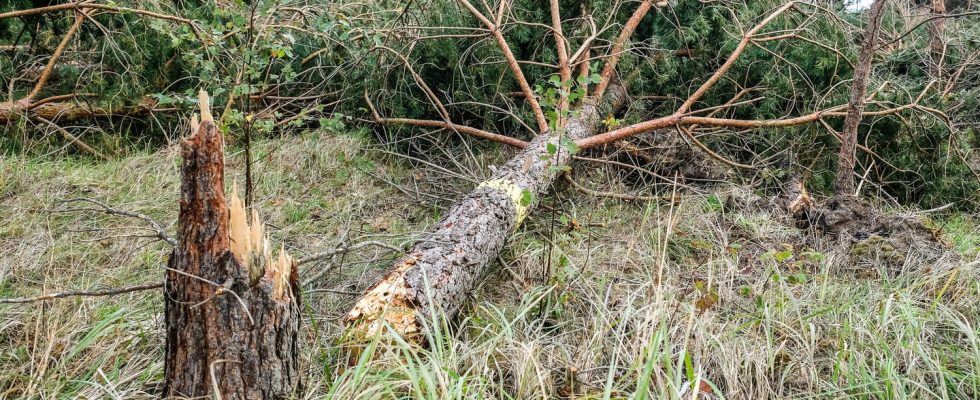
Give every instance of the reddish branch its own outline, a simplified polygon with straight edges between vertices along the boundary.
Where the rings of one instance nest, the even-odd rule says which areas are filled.
[[[576,141],[576,145],[582,148],[588,148],[626,138],[644,132],[682,123],[684,116],[698,99],[717,83],[720,79],[734,64],[750,43],[757,32],[767,25],[778,16],[793,7],[797,3],[792,1],[777,9],[745,34],[736,48],[723,65],[716,70],[714,74],[710,77],[671,115],[631,125],[598,135]]]
[[[148,11],[139,9],[92,3],[88,1],[79,1],[50,6],[19,10],[4,13],[0,13],[0,19],[12,18],[30,15],[68,10],[76,10],[80,12],[84,10],[101,10],[123,14],[128,13],[188,24],[197,34],[197,28],[192,20],[176,16]]]
[[[560,13],[558,0],[550,0],[550,11],[552,22],[552,28],[555,39],[557,53],[559,64],[559,73],[564,89],[564,84],[571,82],[571,72],[567,47],[567,41],[564,36],[562,30]],[[559,115],[564,115],[569,107],[567,94],[563,90],[559,106]]]
[[[625,42],[628,41],[644,16],[648,13],[653,4],[653,0],[644,0],[635,11],[625,25],[614,43],[606,63],[600,75],[601,79],[593,93],[597,97],[602,97],[609,84],[618,62]]]
[[[77,15],[75,21],[66,33],[50,58],[40,77],[36,83],[33,89],[23,100],[29,101],[38,95],[48,80],[53,69],[67,45],[78,30],[86,18],[84,11],[80,11]]]
[[[373,121],[376,123],[392,125],[407,125],[421,127],[425,127],[446,129],[480,138],[486,139],[523,149],[529,144],[519,139],[498,134],[479,129],[461,125],[456,125],[449,121],[424,120],[403,118],[387,118],[383,117],[378,113],[370,99],[365,95],[365,100],[372,114]]]
[[[500,30],[499,17],[497,23],[492,22],[478,10],[468,0],[459,0],[461,4],[489,30],[500,48],[507,63],[512,72],[534,115],[540,132],[544,132],[548,130],[548,123],[540,106],[532,90],[506,40]],[[501,14],[505,2],[501,2]]]
[[[377,117],[374,122],[385,124],[400,125],[408,125],[422,127],[439,128],[446,129],[509,145],[516,148],[526,148],[527,142],[514,138],[466,126],[449,123],[443,121],[411,119],[403,118],[383,118]]]

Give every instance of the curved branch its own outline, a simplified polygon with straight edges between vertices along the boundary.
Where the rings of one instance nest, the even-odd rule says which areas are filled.
[[[548,130],[548,123],[541,108],[510,47],[500,30],[498,25],[491,21],[478,10],[468,0],[458,0],[462,5],[488,29],[490,30],[502,52],[504,57],[513,73],[516,80],[531,108],[539,128],[539,132],[544,132]],[[501,10],[504,6],[502,1]]]
[[[397,125],[406,125],[422,127],[430,127],[446,129],[480,138],[486,139],[505,144],[522,149],[527,147],[528,143],[518,139],[466,126],[454,124],[448,121],[424,120],[404,118],[387,118],[383,117],[379,114],[366,94],[364,98],[371,112],[374,123]]]
[[[718,154],[709,148],[699,140],[694,135],[690,130],[690,128],[678,125],[677,128],[681,133],[697,147],[709,156],[717,161],[718,161],[731,167],[753,170],[758,170],[758,168],[752,165],[742,164],[728,159]]]

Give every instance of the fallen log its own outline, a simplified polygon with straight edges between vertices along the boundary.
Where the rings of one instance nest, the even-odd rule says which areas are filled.
[[[596,99],[587,100],[564,128],[564,133],[546,132],[539,135],[487,180],[453,206],[443,218],[403,257],[396,261],[392,269],[368,289],[347,314],[350,342],[355,343],[379,333],[387,325],[404,338],[415,343],[423,343],[424,318],[438,311],[450,317],[456,314],[490,262],[496,258],[511,234],[529,213],[534,205],[530,200],[546,193],[550,185],[572,160],[568,144],[572,141],[593,135],[602,127],[600,107]],[[606,91],[604,107],[618,108],[626,101],[624,87],[613,85]]]
[[[0,102],[0,124],[17,121],[24,117],[30,120],[45,120],[55,122],[64,122],[90,118],[139,116],[150,113],[153,109],[153,100],[148,98],[139,104],[132,106],[113,108],[94,106],[81,102],[69,102],[57,101],[47,102],[41,101],[33,102],[24,100]]]
[[[273,257],[256,211],[249,219],[241,201],[233,189],[230,208],[225,202],[224,185],[224,160],[222,136],[207,110],[208,99],[205,93],[201,98],[202,120],[199,126],[192,120],[192,128],[196,133],[182,142],[182,177],[178,226],[178,242],[170,257],[165,278],[165,307],[166,341],[164,397],[212,397],[224,399],[284,399],[296,396],[300,383],[298,340],[300,315],[297,264],[281,250],[278,257]]]

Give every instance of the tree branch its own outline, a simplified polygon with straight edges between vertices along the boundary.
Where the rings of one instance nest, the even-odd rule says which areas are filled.
[[[14,298],[0,299],[0,304],[5,304],[28,303],[70,297],[85,297],[110,296],[127,293],[162,288],[164,284],[161,282],[120,288],[115,288],[87,291],[75,291],[46,294],[34,297]]]
[[[156,237],[166,242],[172,246],[177,246],[177,240],[167,234],[160,224],[152,218],[144,214],[137,212],[117,209],[97,200],[89,198],[75,198],[62,201],[62,203],[75,203],[80,202],[89,203],[100,207],[102,212],[108,214],[128,217],[140,219],[147,223],[156,234]]]
[[[64,36],[61,41],[52,54],[40,77],[36,83],[33,89],[23,100],[29,101],[38,95],[48,80],[52,71],[61,55],[67,46],[69,42],[78,30],[85,19],[84,11],[79,11],[74,22]]]
[[[597,97],[601,97],[604,93],[609,84],[617,64],[621,55],[622,49],[626,42],[632,35],[641,20],[649,11],[653,4],[653,0],[644,0],[634,12],[624,26],[618,37],[614,43],[610,53],[610,57],[606,63],[600,75],[600,80],[593,94]]]
[[[499,28],[499,25],[491,21],[478,10],[468,0],[459,0],[460,3],[489,30],[500,48],[507,63],[513,73],[516,80],[531,108],[539,128],[539,132],[544,132],[548,130],[548,123],[538,102],[515,57],[502,33]],[[501,11],[505,5],[501,3]],[[502,18],[502,11],[500,14]]]
[[[378,113],[373,104],[365,93],[364,98],[372,114],[372,117],[375,123],[395,125],[408,125],[422,127],[430,127],[446,129],[505,144],[522,149],[526,147],[528,143],[518,139],[466,126],[453,124],[452,122],[446,121],[425,120],[402,118],[387,118],[383,117]]]
[[[563,85],[572,80],[567,47],[567,41],[562,32],[559,4],[559,0],[550,0],[550,9],[553,31],[559,63],[559,74]],[[563,89],[559,107],[559,116],[564,115],[569,108],[568,97]],[[560,126],[563,123],[559,122]]]
[[[883,12],[884,0],[874,0],[868,13],[869,18],[860,50],[858,60],[851,85],[847,111],[841,135],[841,144],[838,158],[837,175],[833,186],[835,195],[850,195],[855,194],[855,186],[852,174],[856,163],[856,150],[858,131],[858,127],[863,117],[863,112],[865,105],[865,94],[867,87],[867,81],[871,70],[875,48],[875,43],[879,33]]]

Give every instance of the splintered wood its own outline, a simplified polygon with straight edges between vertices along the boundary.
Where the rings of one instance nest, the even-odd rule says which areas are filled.
[[[248,270],[251,284],[256,284],[263,276],[272,284],[274,297],[278,299],[286,298],[289,294],[289,279],[295,264],[293,258],[286,253],[282,244],[277,256],[273,256],[268,238],[265,234],[263,224],[256,209],[252,210],[250,218],[246,217],[248,213],[237,191],[237,183],[233,183],[230,201],[230,208],[229,235],[231,251],[242,266]]]
[[[223,137],[208,109],[209,99],[203,91],[200,97],[201,119],[192,118],[190,125],[196,131],[180,144],[182,152],[180,207],[178,223],[178,242],[171,255],[166,273],[165,296],[166,345],[164,398],[279,399],[297,398],[300,386],[299,347],[300,299],[297,290],[299,278],[295,263],[280,246],[279,255],[274,255],[257,211],[248,212],[234,185],[230,196],[225,195]]]
[[[347,322],[353,325],[354,331],[366,338],[379,333],[386,322],[396,332],[410,338],[420,333],[415,308],[411,301],[412,293],[405,279],[405,274],[417,263],[413,257],[407,257],[401,262],[381,280],[366,292],[352,308],[347,315]]]

